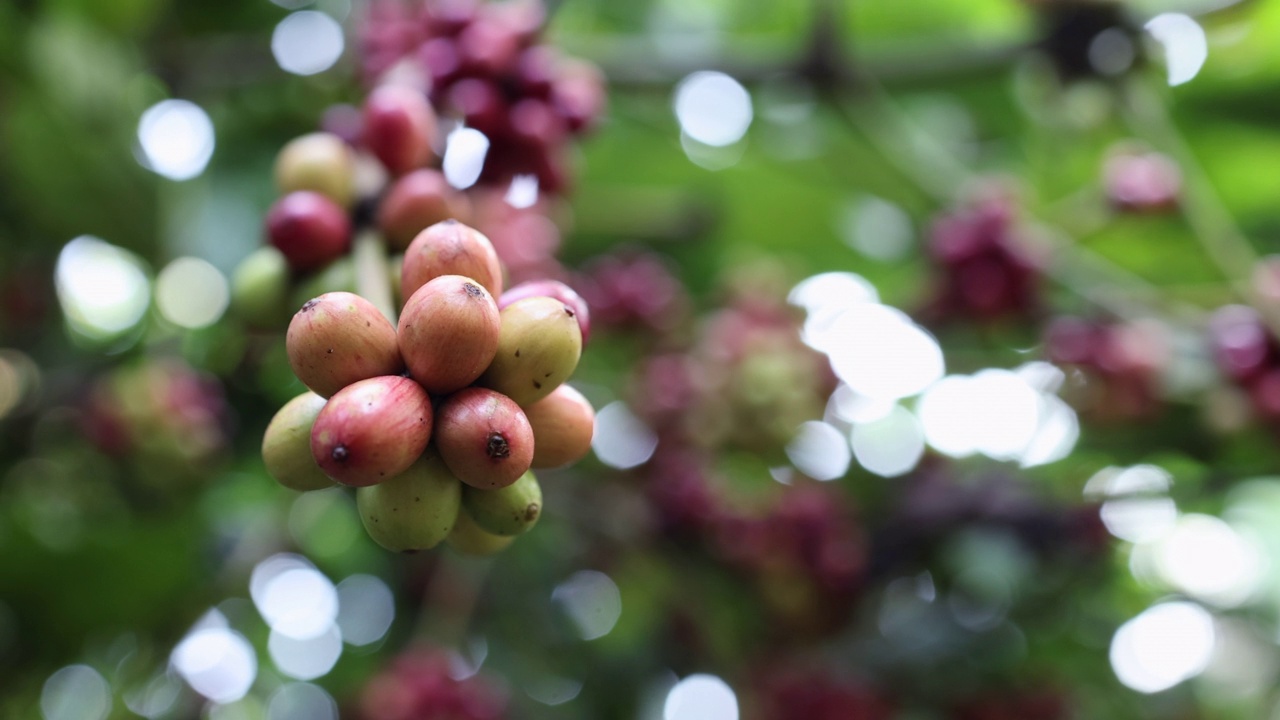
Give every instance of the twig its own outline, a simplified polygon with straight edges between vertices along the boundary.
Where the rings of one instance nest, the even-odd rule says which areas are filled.
[[[1184,178],[1182,204],[1183,214],[1208,258],[1215,263],[1236,296],[1253,305],[1274,335],[1280,336],[1280,308],[1260,297],[1250,279],[1259,260],[1258,254],[1216,192],[1207,174],[1177,129],[1163,102],[1152,88],[1149,80],[1135,79],[1125,85],[1125,110],[1131,129],[1154,147],[1170,155],[1179,165]]]
[[[353,256],[357,292],[381,311],[394,325],[397,321],[397,313],[394,305],[390,283],[390,272],[385,247],[376,232],[366,231],[359,234],[354,241]]]
[[[413,635],[414,640],[425,640],[441,647],[461,649],[466,638],[467,630],[478,603],[483,585],[493,561],[488,559],[481,560],[465,559],[451,551],[443,551],[423,597]]]

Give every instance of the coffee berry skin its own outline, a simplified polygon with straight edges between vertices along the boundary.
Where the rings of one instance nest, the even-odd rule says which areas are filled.
[[[277,187],[283,193],[306,190],[320,193],[344,208],[350,207],[355,198],[356,163],[354,154],[348,145],[339,137],[330,133],[318,132],[299,137],[286,144],[277,155],[274,171]]]
[[[535,297],[514,302],[500,312],[501,325],[498,348],[492,362],[477,383],[506,395],[522,407],[526,407],[547,396],[573,373],[581,356],[582,338],[574,310],[561,301],[548,297]]]
[[[262,454],[267,472],[282,485],[293,490],[304,491],[334,487],[334,482],[318,465],[311,451],[310,439],[313,426],[327,400],[309,391],[292,399],[279,410],[268,425],[263,437]]]
[[[362,112],[363,143],[391,174],[398,176],[426,165],[433,157],[432,143],[436,132],[436,120],[434,112],[423,94],[416,90],[402,86],[384,85],[373,91],[366,100]]]
[[[263,246],[254,251],[238,264],[232,276],[230,305],[236,317],[251,327],[265,329],[277,328],[289,318],[289,308],[287,298],[289,290],[290,272],[287,261],[280,251],[270,246]]]
[[[351,243],[351,224],[346,210],[322,194],[310,191],[295,191],[278,199],[268,212],[265,221],[267,240],[284,255],[290,267],[296,271],[306,272],[322,268],[347,252]]]
[[[451,218],[470,216],[470,203],[466,196],[450,186],[442,173],[429,167],[412,171],[394,181],[378,208],[377,221],[378,228],[384,235],[390,248],[403,251],[425,229]]]
[[[365,529],[373,540],[386,549],[399,552],[410,552],[434,547],[451,535],[460,512],[461,485],[437,456],[428,451],[405,471],[376,485],[358,488],[356,494],[357,508]]]
[[[346,292],[330,292],[307,301],[293,317],[286,334],[286,349],[290,364],[296,376],[309,388],[323,397],[329,397],[354,382],[377,376],[398,374],[404,367],[400,354],[395,327],[376,307],[359,295]]]
[[[424,453],[431,438],[433,415],[430,399],[425,390],[411,379],[398,376],[382,376],[359,381],[344,388],[334,395],[317,416],[310,438],[311,451],[318,465],[328,476],[345,485],[360,487],[376,484],[405,471]]]
[[[561,385],[546,397],[526,407],[524,411],[534,437],[534,451],[530,467],[542,469],[560,467],[578,461],[590,451],[594,428],[595,413],[590,403],[580,392],[568,385]]]
[[[495,490],[481,490],[468,485],[463,486],[463,505],[465,510],[482,530],[499,536],[514,536],[526,532],[535,525],[541,514],[542,496],[540,487],[533,473],[528,471],[513,484]]]
[[[494,299],[482,286],[470,278],[454,275],[446,275],[434,279],[416,290],[406,302],[399,320],[398,342],[400,354],[404,359],[411,377],[433,394],[448,394],[470,385],[483,373],[493,359],[499,345],[500,319]]]
[[[495,489],[512,484],[528,471],[535,452],[533,432],[525,415],[515,403],[504,395],[485,388],[471,387],[452,394],[440,404],[435,419],[434,438],[436,448],[447,466],[462,482],[480,489]]]
[[[474,279],[496,298],[502,293],[503,273],[501,264],[494,246],[485,235],[456,220],[446,220],[430,226],[418,233],[406,250],[401,273],[401,289],[406,297],[434,278],[445,275],[460,275]]]
[[[458,513],[454,526],[446,540],[449,547],[460,554],[474,556],[488,556],[493,555],[505,549],[515,540],[514,536],[504,536],[491,533],[478,526],[463,507]]]
[[[588,304],[575,290],[564,283],[556,280],[544,279],[524,282],[508,289],[499,296],[498,304],[500,311],[517,301],[533,297],[549,297],[559,300],[574,311],[582,336],[582,342],[584,347],[590,337],[590,316]]]

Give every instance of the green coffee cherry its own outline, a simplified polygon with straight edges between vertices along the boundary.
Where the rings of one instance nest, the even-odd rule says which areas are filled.
[[[528,471],[511,485],[495,490],[481,490],[468,486],[463,486],[463,503],[466,511],[481,529],[500,536],[513,536],[521,534],[532,528],[540,517],[542,506],[542,493],[534,474]]]
[[[480,556],[487,556],[495,554],[505,549],[514,541],[515,537],[497,535],[486,531],[478,525],[470,516],[465,509],[461,509],[458,514],[456,522],[453,529],[446,540],[449,546],[455,551],[463,555]]]
[[[582,348],[582,335],[573,310],[563,302],[549,297],[534,297],[512,303],[500,312],[500,329],[498,350],[492,362],[477,383],[508,396],[520,406],[525,407],[547,396],[571,376],[578,363]]]
[[[311,431],[317,416],[326,403],[325,399],[312,392],[305,392],[286,403],[275,415],[268,426],[263,438],[262,453],[267,472],[282,485],[293,490],[304,491],[334,487],[334,482],[320,468],[314,458],[310,444]]]
[[[275,328],[285,323],[289,317],[287,301],[289,286],[289,270],[286,259],[280,251],[270,246],[264,246],[250,254],[238,264],[233,274],[231,288],[231,306],[234,313],[247,324],[253,327],[265,329]]]
[[[354,263],[349,255],[340,258],[297,284],[290,296],[289,307],[295,310],[311,299],[328,292],[355,292],[356,288]]]
[[[379,484],[359,488],[356,494],[358,510],[365,528],[372,539],[386,549],[400,552],[421,550],[434,547],[450,535],[459,514],[461,498],[461,484],[432,452],[427,452],[406,471]]]

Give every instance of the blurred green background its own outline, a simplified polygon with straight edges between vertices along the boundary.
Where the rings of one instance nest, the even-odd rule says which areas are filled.
[[[570,148],[571,188],[543,209],[562,234],[554,272],[608,300],[573,381],[598,410],[595,451],[576,466],[542,475],[547,512],[535,531],[492,560],[444,551],[394,556],[366,538],[349,491],[286,491],[264,472],[261,435],[276,409],[303,390],[284,359],[283,322],[264,329],[227,310],[230,277],[262,241],[279,147],[319,127],[327,107],[362,102],[360,23],[374,10],[362,0],[11,0],[0,2],[0,716],[54,720],[121,718],[803,718],[1278,718],[1280,572],[1277,380],[1280,279],[1266,257],[1278,248],[1280,3],[1258,1],[859,0],[548,0],[545,41],[597,65],[608,79],[608,105],[596,128]],[[979,287],[1033,280],[1029,297],[1002,295],[995,313],[974,310],[945,257],[961,226],[1017,249]],[[345,43],[307,75],[294,73],[273,38],[298,13],[322,13],[343,28]],[[1055,356],[1052,331],[1065,316],[1115,330],[1095,361]],[[395,714],[377,702],[409,687],[436,703],[436,714]],[[1259,337],[1227,333],[1215,312],[1230,304],[1254,307]],[[1231,359],[1256,350],[1267,370],[1233,379]],[[163,137],[147,136],[147,113],[177,107]],[[386,674],[419,647],[425,670]],[[460,692],[488,699],[494,708],[450,706]],[[1114,159],[1160,157],[1126,175]],[[902,392],[870,392],[881,380],[907,383]],[[322,618],[318,634],[280,629]],[[975,208],[1000,206],[994,231]]]

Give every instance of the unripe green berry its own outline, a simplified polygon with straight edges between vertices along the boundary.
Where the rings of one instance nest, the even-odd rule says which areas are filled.
[[[535,297],[514,302],[500,312],[501,324],[497,354],[476,384],[493,389],[509,397],[522,407],[526,407],[547,396],[572,375],[580,358],[582,346],[582,336],[573,310],[563,302],[549,297]]]
[[[304,491],[334,487],[334,481],[325,474],[316,462],[311,450],[311,432],[317,416],[326,403],[325,399],[312,392],[306,392],[289,401],[278,411],[269,424],[263,438],[262,455],[268,473],[282,485],[293,490]]]
[[[439,458],[428,452],[404,472],[376,485],[359,488],[356,493],[358,511],[365,528],[372,539],[386,549],[399,552],[423,550],[433,547],[451,535],[460,512],[461,484],[448,470]]]
[[[534,526],[541,515],[542,503],[542,493],[534,474],[528,471],[513,484],[494,490],[480,490],[469,485],[463,486],[463,503],[466,511],[481,529],[497,535],[510,536],[522,534]]]

